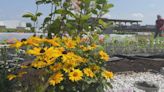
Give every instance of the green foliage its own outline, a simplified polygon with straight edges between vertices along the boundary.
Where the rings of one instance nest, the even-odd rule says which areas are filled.
[[[100,19],[103,15],[109,12],[109,9],[113,7],[113,4],[108,3],[108,0],[36,0],[36,4],[37,6],[41,5],[45,5],[50,4],[51,6],[51,11],[48,16],[44,19],[41,29],[45,32],[48,32],[49,38],[51,38],[51,34],[53,33],[56,35],[62,34],[66,32],[67,33],[68,33],[72,36],[76,35],[80,35],[88,31],[93,31],[97,29],[102,29],[108,26],[108,24],[104,22],[104,21]],[[35,14],[31,13],[27,13],[22,17],[30,18],[33,22],[37,22],[38,17],[39,17],[43,14],[37,11]],[[89,22],[94,15],[95,17],[95,19],[90,22],[92,23],[89,23]]]
[[[28,32],[26,33],[31,32],[33,32],[31,30],[21,29],[13,29],[9,28],[1,29],[0,27],[0,32]]]

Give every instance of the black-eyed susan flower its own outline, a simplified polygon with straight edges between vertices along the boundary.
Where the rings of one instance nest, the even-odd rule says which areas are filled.
[[[68,52],[67,54],[63,54],[62,57],[62,62],[64,63],[68,63],[74,65],[72,66],[76,66],[81,63],[87,61],[85,59],[79,56],[72,52]]]
[[[63,68],[63,70],[67,73],[74,69],[75,66],[73,64],[69,63],[64,63]]]
[[[56,40],[56,38],[52,38],[54,39],[45,39],[45,42],[49,43],[53,46],[58,47],[56,46],[60,46],[60,45]]]
[[[107,61],[109,61],[109,58],[108,54],[103,51],[99,51],[99,55],[100,55],[102,60]]]
[[[27,51],[27,54],[35,55],[36,56],[40,55],[43,51],[44,50],[45,53],[45,50],[41,48],[39,47],[40,48],[36,47],[35,47],[32,49]]]
[[[82,78],[83,74],[81,70],[77,69],[73,70],[73,71],[69,73],[69,79],[73,82],[82,80]]]
[[[102,72],[102,75],[105,79],[109,79],[113,77],[113,73],[109,71],[105,70]]]
[[[43,61],[33,61],[31,65],[33,67],[39,69],[39,68],[43,68],[47,66],[47,63]]]
[[[99,66],[95,64],[94,65],[90,65],[90,69],[94,72],[96,72],[100,70],[100,66]]]
[[[84,74],[89,77],[93,78],[95,75],[90,68],[86,68],[84,69],[83,70]]]
[[[55,71],[53,72],[60,70],[62,68],[62,64],[61,63],[57,63],[57,64],[50,66],[50,70]]]
[[[63,41],[67,49],[68,47],[70,49],[75,48],[76,44],[77,46],[76,41],[75,41],[70,38],[65,38],[67,37],[63,38]]]
[[[18,49],[19,48],[23,45],[23,42],[19,41],[14,42],[16,43],[10,45],[10,46]]]
[[[40,43],[42,43],[44,40],[39,37],[35,36],[32,36],[27,39],[27,44],[33,46],[38,47]]]
[[[62,80],[63,82],[64,77],[63,79],[63,74],[60,72],[58,72],[56,73],[50,77],[49,82],[49,84],[55,86],[57,84],[61,83]]]

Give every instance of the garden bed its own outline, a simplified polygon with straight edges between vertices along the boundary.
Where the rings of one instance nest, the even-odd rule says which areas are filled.
[[[139,59],[138,57],[138,59],[134,58],[135,59],[129,59],[125,58],[123,59],[112,61],[110,61],[107,65],[108,69],[114,72],[124,72],[129,71],[140,72],[144,72],[152,70],[153,71],[160,71],[161,68],[164,67],[164,60],[162,60],[162,58],[155,59],[151,58],[143,59],[144,58]]]

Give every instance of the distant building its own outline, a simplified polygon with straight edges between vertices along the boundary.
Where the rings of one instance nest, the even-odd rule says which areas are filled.
[[[1,29],[5,29],[6,27],[3,22],[0,22],[0,27]]]
[[[27,28],[25,27],[16,27],[17,30],[25,30]]]
[[[5,26],[7,28],[17,29],[17,27],[20,28],[24,27],[25,29],[26,27],[26,22],[24,22],[16,20],[7,20],[3,21],[0,21],[0,26],[4,26],[3,27]]]
[[[6,29],[6,26],[2,25],[0,25],[0,29]]]

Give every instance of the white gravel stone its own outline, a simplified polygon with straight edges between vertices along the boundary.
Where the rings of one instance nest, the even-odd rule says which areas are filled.
[[[144,81],[153,82],[153,83],[158,85],[160,88],[159,92],[164,92],[164,75],[147,72],[138,73],[130,72],[125,72],[127,73],[123,73],[115,74],[113,80],[109,80],[109,82],[113,85],[113,89],[109,89],[109,90],[105,92],[145,92],[145,91],[138,89],[135,87],[134,88],[134,83],[138,81]]]

